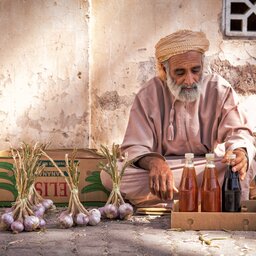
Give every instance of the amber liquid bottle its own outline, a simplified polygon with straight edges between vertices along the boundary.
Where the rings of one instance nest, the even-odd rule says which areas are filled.
[[[179,192],[179,211],[182,212],[197,212],[198,210],[198,189],[195,169],[193,161],[194,155],[193,153],[186,153],[185,156],[185,163],[180,183]]]
[[[204,212],[220,212],[221,210],[221,189],[218,180],[218,176],[214,161],[214,154],[210,153],[205,155],[206,159],[206,164],[203,176],[203,179],[201,189],[201,211]]]
[[[232,160],[236,158],[236,154],[233,154],[229,156],[229,160],[225,174],[224,180],[222,188],[222,211],[225,212],[240,212],[241,210],[241,186],[240,182],[239,173],[238,172],[234,172],[232,171],[232,167],[230,163]]]

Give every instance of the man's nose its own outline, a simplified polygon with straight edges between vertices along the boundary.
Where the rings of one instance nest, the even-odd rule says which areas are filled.
[[[196,81],[195,80],[193,73],[189,72],[188,72],[185,77],[185,79],[184,83],[189,86],[193,85]]]

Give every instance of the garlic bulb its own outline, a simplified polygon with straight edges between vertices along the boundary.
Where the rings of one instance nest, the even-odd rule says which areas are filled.
[[[78,225],[80,226],[81,225],[87,225],[89,221],[89,216],[88,216],[85,214],[81,212],[77,214],[76,214],[74,218],[74,222]]]
[[[45,210],[47,210],[51,208],[52,206],[53,208],[53,201],[50,199],[44,199],[42,202],[43,207],[44,205]]]
[[[42,218],[45,212],[45,207],[41,204],[37,204],[34,208],[33,206],[34,215],[40,218]]]
[[[9,229],[11,225],[14,221],[13,217],[12,212],[8,212],[4,213],[1,217],[1,223],[5,224],[4,225],[4,228]]]
[[[60,227],[63,228],[69,228],[73,226],[73,219],[71,215],[69,214],[61,214],[61,216],[59,218]]]
[[[105,207],[101,207],[97,209],[99,210],[101,214],[101,218],[106,218],[105,209]]]
[[[61,212],[58,218],[59,219],[60,219],[69,214],[68,210],[65,210]]]
[[[11,230],[14,231],[12,232],[16,234],[22,232],[24,230],[24,226],[22,222],[18,220],[16,221],[14,221],[11,225]]]
[[[101,219],[101,215],[99,210],[97,209],[93,209],[89,211],[89,224],[93,226],[97,225],[100,221]]]
[[[129,203],[125,203],[119,206],[119,215],[120,219],[129,219],[133,214],[133,209],[132,205],[129,204]]]
[[[24,227],[25,231],[33,231],[37,229],[39,225],[40,220],[39,219],[38,217],[34,216],[26,216],[24,220]]]
[[[104,208],[105,216],[110,219],[114,219],[118,217],[119,214],[118,209],[115,205],[111,204],[107,204]]]
[[[45,220],[41,218],[39,221],[39,226],[37,226],[41,229],[45,229],[46,225],[46,221]]]

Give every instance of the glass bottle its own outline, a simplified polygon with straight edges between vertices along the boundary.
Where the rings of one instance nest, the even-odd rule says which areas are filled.
[[[231,163],[236,157],[235,153],[228,156],[229,157],[223,183],[222,190],[222,211],[225,212],[237,212],[241,211],[241,186],[240,182],[239,173],[237,172],[233,172]]]
[[[198,188],[197,184],[196,175],[193,159],[195,154],[191,153],[186,153],[185,156],[185,163],[180,183],[179,192],[179,211],[182,212],[197,212],[198,210]]]
[[[204,212],[220,212],[221,210],[221,189],[218,180],[218,176],[216,167],[214,161],[214,155],[213,153],[209,153],[205,155],[206,159],[206,164],[203,175],[203,179],[201,189],[201,211]]]

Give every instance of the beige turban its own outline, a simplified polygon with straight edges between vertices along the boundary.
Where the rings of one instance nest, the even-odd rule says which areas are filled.
[[[155,50],[155,55],[157,59],[157,65],[158,71],[160,78],[164,80],[166,79],[166,75],[162,67],[161,63],[167,60],[171,57],[175,55],[185,53],[189,51],[196,51],[202,53],[208,50],[209,46],[209,42],[204,33],[202,32],[196,32],[188,30],[180,30],[163,38],[159,40],[155,47],[156,51]]]

